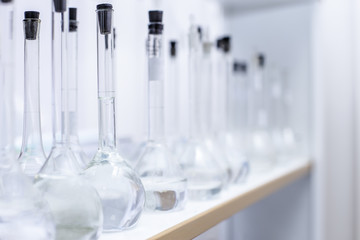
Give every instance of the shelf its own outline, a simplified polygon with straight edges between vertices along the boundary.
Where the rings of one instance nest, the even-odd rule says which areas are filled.
[[[230,217],[241,210],[253,204],[303,176],[309,174],[312,165],[310,161],[299,161],[291,163],[284,167],[278,167],[271,171],[261,176],[254,176],[248,179],[246,183],[238,185],[232,186],[221,194],[219,198],[213,200],[200,202],[189,201],[185,209],[182,211],[170,213],[144,213],[141,218],[137,226],[129,230],[117,233],[104,233],[99,240],[120,240],[124,239],[129,240],[147,239],[172,240],[181,240],[192,239],[224,220]]]

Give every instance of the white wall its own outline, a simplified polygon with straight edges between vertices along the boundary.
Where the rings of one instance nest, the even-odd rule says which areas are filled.
[[[315,110],[316,137],[315,146],[316,167],[314,173],[316,177],[315,188],[316,232],[316,240],[355,239],[355,232],[358,227],[355,216],[356,205],[355,192],[356,188],[355,175],[359,175],[355,170],[355,134],[357,127],[355,123],[355,108],[355,95],[356,77],[358,61],[356,54],[356,30],[360,25],[356,25],[355,17],[357,12],[356,6],[357,0],[328,0],[317,3],[314,12],[314,73],[316,101]]]
[[[234,37],[234,56],[243,59],[251,59],[254,53],[258,51],[264,52],[268,58],[269,65],[287,69],[290,74],[291,86],[294,90],[294,102],[295,106],[292,112],[292,120],[297,132],[301,134],[303,143],[309,143],[313,137],[309,132],[311,125],[312,81],[312,4],[306,3],[280,7],[268,8],[261,10],[242,12],[238,13],[230,11],[231,15],[227,17],[228,28]],[[302,180],[237,214],[231,219],[230,224],[233,228],[227,239],[250,240],[260,240],[264,239],[271,240],[303,240],[310,239],[312,221],[310,184],[311,180],[307,178]]]
[[[307,144],[311,138],[309,134],[309,130],[311,126],[310,111],[312,93],[308,90],[311,89],[311,33],[312,19],[311,4],[305,3],[273,8],[266,8],[262,10],[236,13],[230,12],[232,14],[227,17],[228,22],[227,27],[234,37],[234,56],[241,59],[252,60],[256,52],[261,52],[266,53],[268,68],[286,69],[289,76],[289,85],[293,91],[293,102],[294,106],[291,112],[291,121],[303,144]]]

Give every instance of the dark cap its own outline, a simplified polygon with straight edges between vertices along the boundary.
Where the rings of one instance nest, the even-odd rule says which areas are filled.
[[[148,25],[149,33],[150,34],[162,34],[163,30],[162,18],[163,16],[163,11],[155,10],[151,11],[149,11],[149,20],[150,24]]]
[[[9,3],[13,2],[13,0],[1,0],[2,3]]]
[[[72,32],[76,32],[78,28],[77,17],[77,8],[69,8],[69,31]]]
[[[203,38],[203,31],[201,26],[197,26],[197,33],[198,31],[200,42]]]
[[[65,12],[66,10],[67,1],[65,0],[53,0],[54,8],[55,12]]]
[[[77,8],[69,8],[69,20],[77,21]]]
[[[177,53],[177,42],[173,40],[174,41],[170,41],[170,56],[172,57],[176,57]]]
[[[25,11],[24,14],[25,21],[27,19],[39,19],[39,17],[40,13],[36,11]]]
[[[101,35],[102,34],[110,34],[112,30],[112,20],[113,6],[110,4],[99,4],[97,6],[98,22]]]
[[[217,49],[222,49],[223,45],[223,40],[224,39],[221,38],[217,39],[216,44]]]
[[[36,11],[27,11],[23,13],[25,18],[23,22],[24,22],[24,31],[25,39],[28,40],[36,40],[38,36],[39,26],[39,17],[40,13]]]
[[[245,62],[234,61],[233,66],[233,71],[235,72],[239,72],[246,73],[247,71],[247,63]]]
[[[263,53],[259,53],[257,56],[257,58],[258,66],[263,67],[265,66],[266,60],[265,55]]]
[[[152,23],[162,23],[163,11],[157,10],[151,10],[153,11],[149,11],[149,22]]]
[[[224,36],[222,39],[223,51],[226,53],[230,52],[231,48],[231,37],[229,36]]]

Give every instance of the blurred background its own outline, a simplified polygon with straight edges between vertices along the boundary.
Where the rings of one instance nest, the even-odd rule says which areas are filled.
[[[187,77],[187,48],[190,23],[200,24],[213,42],[222,35],[232,35],[232,56],[251,65],[255,53],[261,52],[265,55],[269,69],[276,69],[287,72],[288,82],[291,86],[293,101],[290,120],[299,137],[304,153],[314,161],[312,175],[289,186],[234,216],[202,235],[197,239],[284,240],[347,240],[360,239],[360,203],[358,199],[360,195],[358,151],[360,100],[357,93],[358,88],[360,49],[358,44],[360,29],[360,2],[355,0],[166,0],[112,0],[115,9],[117,102],[117,133],[121,149],[127,149],[129,143],[140,143],[146,139],[147,129],[146,94],[146,65],[145,42],[147,32],[148,10],[159,9],[164,10],[165,42],[176,39],[179,43],[180,81],[182,99],[181,129],[187,129],[187,82],[180,80]],[[41,25],[41,114],[44,145],[48,154],[51,143],[51,0],[16,0],[15,5],[15,101],[16,119],[15,123],[17,150],[21,148],[23,104],[23,12],[27,10],[40,11]],[[80,140],[90,156],[95,152],[98,132],[96,52],[96,4],[104,2],[92,0],[69,0],[69,7],[78,7],[79,33],[79,130]],[[125,150],[128,155],[136,154]]]

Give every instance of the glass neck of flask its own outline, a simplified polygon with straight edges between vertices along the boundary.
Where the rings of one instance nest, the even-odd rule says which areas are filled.
[[[148,64],[148,115],[149,120],[148,127],[148,140],[155,141],[162,140],[164,137],[164,63],[162,51],[162,34],[149,34],[147,42]]]
[[[177,136],[180,132],[179,128],[180,128],[179,120],[180,114],[179,116],[180,110],[180,102],[179,100],[180,90],[178,74],[179,74],[178,69],[178,62],[176,56],[172,56],[169,60],[168,68],[167,83],[168,83],[166,95],[166,109],[167,115],[166,134],[169,136]]]
[[[267,95],[266,88],[265,84],[266,84],[265,74],[265,70],[264,67],[258,67],[255,72],[253,89],[254,87],[253,95],[254,93],[255,116],[254,123],[257,125],[254,127],[261,128],[267,128],[268,126],[268,111],[267,107],[268,101],[269,100]]]
[[[25,69],[24,74],[24,123],[22,148],[21,152],[40,152],[44,154],[43,149],[41,131],[40,108],[39,76],[39,35],[40,21],[31,19],[29,20],[24,20],[24,30],[25,34],[24,51],[24,65]]]
[[[199,49],[197,46],[191,44],[190,48],[189,57],[189,85],[190,105],[189,107],[190,111],[189,115],[190,119],[190,137],[193,138],[202,137],[202,133],[201,128],[202,130],[201,115],[201,84],[199,71],[201,66],[201,60],[200,62],[201,57]]]
[[[98,67],[98,90],[99,112],[99,149],[106,151],[111,151],[116,149],[116,136],[115,113],[115,105],[116,89],[115,82],[113,76],[113,30],[110,26],[108,32],[101,31],[101,27],[98,25],[97,43],[98,57],[97,61]],[[110,15],[113,12],[108,12]],[[99,24],[99,18],[98,21]]]
[[[67,31],[68,27],[67,20],[68,22],[67,11],[62,12],[53,12],[52,17],[53,18],[52,25],[52,62],[53,94],[53,133],[54,145],[67,145],[70,141],[70,131],[71,127],[70,112],[70,96],[69,81],[67,67],[68,62],[67,53]]]
[[[68,40],[68,89],[67,96],[69,101],[68,104],[68,110],[69,130],[68,135],[69,133],[69,139],[71,142],[78,143],[79,140],[78,135],[78,38],[77,25],[77,21],[70,21],[69,25]]]
[[[13,158],[14,142],[14,130],[13,126],[14,116],[14,102],[13,73],[14,57],[13,49],[14,51],[13,38],[13,23],[14,3],[5,3],[0,5],[0,16],[1,24],[0,29],[2,34],[0,44],[0,99],[2,103],[0,107],[0,125],[2,128],[0,139],[0,157],[4,159],[7,158]]]
[[[211,128],[212,120],[211,122],[212,110],[212,93],[211,95],[212,89],[212,63],[211,54],[208,52],[204,52],[203,55],[201,62],[201,73],[203,73],[199,76],[202,77],[197,80],[202,82],[200,82],[199,92],[200,96],[200,101],[197,103],[200,104],[199,108],[201,115],[200,123],[201,122],[202,122],[201,127],[201,132],[205,135],[209,135],[209,133],[212,129]]]
[[[224,55],[225,65],[225,82],[224,80],[225,88],[225,110],[226,112],[224,116],[224,129],[226,132],[230,132],[234,130],[234,117],[236,112],[235,105],[235,98],[236,90],[235,86],[234,81],[235,80],[232,74],[231,67],[232,62],[231,55],[227,53]]]

